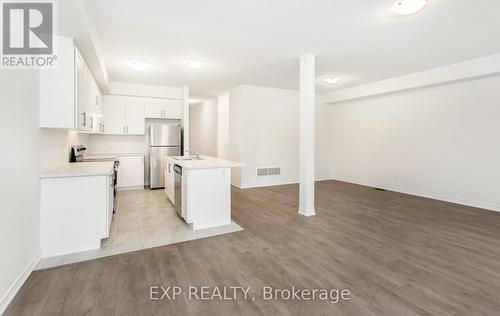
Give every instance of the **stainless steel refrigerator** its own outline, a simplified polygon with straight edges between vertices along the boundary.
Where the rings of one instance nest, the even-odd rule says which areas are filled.
[[[165,156],[181,156],[182,138],[182,130],[181,126],[169,125],[151,125],[149,129],[149,142],[150,146],[149,150],[150,158],[150,189],[163,188],[164,186],[164,179],[165,175],[164,160]]]

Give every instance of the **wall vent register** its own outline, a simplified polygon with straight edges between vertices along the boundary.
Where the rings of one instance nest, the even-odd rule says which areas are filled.
[[[278,175],[282,172],[280,172],[280,167],[273,167],[271,168],[258,168],[257,171],[257,176],[263,176]]]

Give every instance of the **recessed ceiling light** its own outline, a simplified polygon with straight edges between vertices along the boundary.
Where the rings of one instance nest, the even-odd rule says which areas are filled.
[[[323,79],[325,83],[332,85],[339,83],[341,80],[342,82],[342,78],[334,77],[328,77]]]
[[[129,67],[135,70],[139,71],[143,71],[148,69],[152,66],[148,63],[140,60],[132,59],[131,59],[126,62],[126,63]]]
[[[405,15],[411,15],[415,13],[416,13],[422,9],[428,4],[429,0],[397,0],[392,6],[392,11],[393,11],[398,14]]]
[[[205,65],[205,63],[203,61],[199,60],[186,60],[185,63],[185,65],[194,70],[198,70],[204,67]]]

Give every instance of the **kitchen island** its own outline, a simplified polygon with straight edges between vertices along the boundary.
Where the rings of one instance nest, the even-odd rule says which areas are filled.
[[[240,163],[208,156],[201,156],[199,157],[166,157],[166,192],[170,192],[169,198],[174,205],[178,214],[195,230],[227,225],[231,224],[231,168],[240,167],[244,165]]]

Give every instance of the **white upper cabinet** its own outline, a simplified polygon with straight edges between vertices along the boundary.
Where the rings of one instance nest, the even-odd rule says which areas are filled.
[[[58,55],[57,66],[53,68],[39,70],[39,123],[40,127],[49,128],[64,128],[71,129],[76,128],[76,108],[75,99],[77,98],[75,89],[76,83],[76,54],[72,38],[58,37],[54,37],[54,41],[57,41]]]
[[[93,112],[91,96],[91,88],[93,79],[89,71],[85,62],[82,57],[77,50],[75,51],[76,57],[77,79],[76,90],[77,88],[77,129],[89,131],[92,130],[92,116]]]
[[[102,117],[102,107],[96,106],[96,96],[100,95],[99,89],[83,58],[75,47],[72,38],[62,37],[57,37],[53,40],[57,41],[58,53],[58,58],[56,68],[39,69],[39,102],[40,114],[39,121],[40,127],[51,128],[59,128],[76,129],[91,132],[101,132],[95,117]]]
[[[145,118],[172,119],[182,119],[182,101],[178,99],[168,99],[111,95],[104,98],[85,61],[77,49],[72,38],[56,36],[54,40],[57,42],[58,56],[56,68],[39,69],[39,126],[46,128],[55,128],[76,129],[84,132],[126,135],[145,135]]]
[[[125,119],[126,101],[126,97],[120,96],[115,96],[109,95],[105,97],[104,116],[104,134],[125,134],[125,128],[126,124]]]
[[[145,134],[145,126],[144,103],[137,99],[128,96],[126,104],[126,130],[127,134]]]
[[[163,111],[163,107],[161,103],[159,102],[151,101],[147,101],[144,103],[145,109],[145,117],[148,118],[162,118]]]
[[[157,99],[159,100],[152,99],[148,99],[145,103],[145,114],[146,118],[173,119],[180,119],[182,115],[182,104],[181,100],[171,99]]]
[[[136,100],[136,98],[130,97],[109,95],[105,97],[104,128],[104,134],[137,135],[145,135],[144,103]]]

